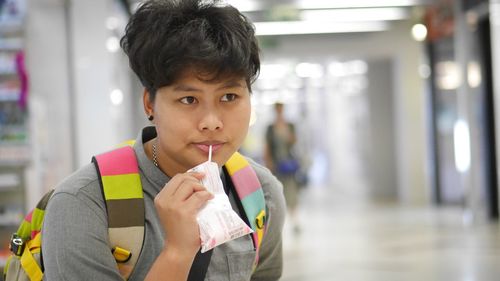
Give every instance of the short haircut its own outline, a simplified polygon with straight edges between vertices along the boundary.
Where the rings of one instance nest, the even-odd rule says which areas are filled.
[[[217,81],[224,78],[241,77],[245,79],[249,90],[258,75],[260,67],[259,49],[253,24],[234,7],[227,5],[223,6],[216,0],[149,0],[142,4],[131,17],[126,27],[125,34],[121,40],[121,45],[129,60],[131,68],[136,74],[145,88],[149,91],[153,99],[158,88],[171,85],[186,71],[191,70],[197,71],[197,75],[207,81]]]

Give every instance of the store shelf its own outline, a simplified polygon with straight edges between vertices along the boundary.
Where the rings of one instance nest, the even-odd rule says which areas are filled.
[[[13,50],[20,50],[23,48],[24,44],[24,40],[21,38],[9,38],[5,39],[0,39],[0,50],[12,51]]]
[[[3,51],[5,52],[0,52],[0,76],[8,76],[17,75],[16,66],[16,53],[14,52],[7,52]]]
[[[22,214],[18,213],[13,213],[15,214],[8,214],[0,215],[0,226],[7,227],[11,226],[15,227],[19,225],[23,219]]]
[[[18,74],[17,73],[15,69],[0,69],[0,76],[3,77],[11,78],[13,77],[17,77]]]
[[[20,165],[29,163],[30,157],[31,157],[30,153],[31,151],[29,146],[25,144],[17,143],[12,144],[9,142],[0,142],[0,165]]]
[[[18,189],[20,184],[21,184],[21,180],[19,176],[19,174],[11,172],[9,173],[0,173],[0,192],[12,191]]]
[[[24,54],[25,40],[24,26],[27,5],[25,0],[8,0],[3,2],[4,6],[0,10],[0,273],[2,270],[10,253],[8,246],[11,234],[16,230],[24,216],[26,204],[26,181],[25,177],[27,167],[31,162],[31,149],[28,139],[29,134],[27,123],[28,117],[26,107],[18,105],[22,84],[30,76],[18,73],[18,69],[24,69],[24,65],[19,65]],[[0,274],[0,281],[4,279]]]
[[[12,101],[16,101],[19,100],[20,92],[20,90],[18,89],[1,89],[0,87],[0,102]]]
[[[3,34],[16,34],[22,32],[22,29],[23,23],[21,19],[15,19],[13,20],[0,20],[0,33]]]

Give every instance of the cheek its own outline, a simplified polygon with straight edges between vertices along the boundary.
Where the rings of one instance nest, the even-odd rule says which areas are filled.
[[[166,137],[176,136],[177,137],[185,135],[187,131],[192,130],[191,126],[192,126],[189,122],[189,118],[184,117],[186,116],[181,116],[173,114],[162,114],[161,117],[155,124],[159,133]]]
[[[241,122],[245,122],[245,125],[248,126],[250,120],[251,112],[251,106],[250,99],[248,99],[241,107],[239,111],[238,111],[240,114]]]
[[[245,125],[243,126],[248,127],[250,119],[250,115],[251,115],[250,109],[249,109],[241,112],[240,121],[241,125]]]
[[[248,108],[243,108],[242,110],[238,111],[238,113],[233,115],[228,119],[231,120],[232,126],[233,129],[237,131],[237,133],[240,138],[244,138],[245,137],[248,130],[250,119],[250,109]]]

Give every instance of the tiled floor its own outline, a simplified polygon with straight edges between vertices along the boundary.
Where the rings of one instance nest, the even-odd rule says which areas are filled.
[[[467,225],[463,223],[464,211],[459,207],[436,208],[432,207],[405,207],[394,204],[368,203],[368,201],[327,188],[309,188],[303,194],[299,216],[303,225],[300,235],[294,236],[289,223],[285,224],[284,239],[285,266],[282,281],[371,280],[454,280],[472,281],[481,280],[500,280],[500,228],[498,224],[486,223]]]

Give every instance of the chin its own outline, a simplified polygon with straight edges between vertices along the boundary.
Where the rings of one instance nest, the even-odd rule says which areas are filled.
[[[234,151],[230,153],[223,153],[225,154],[220,156],[222,157],[218,157],[215,159],[213,160],[219,164],[219,166],[222,166],[227,162],[234,152]]]

